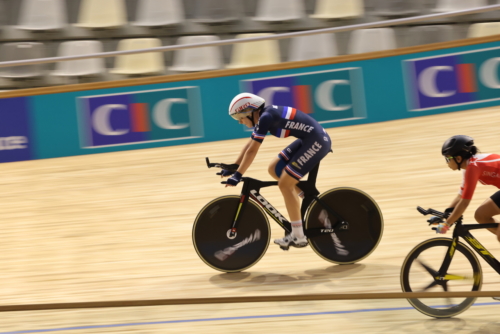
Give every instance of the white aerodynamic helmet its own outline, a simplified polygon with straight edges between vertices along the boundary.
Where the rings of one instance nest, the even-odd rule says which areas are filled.
[[[239,120],[250,115],[250,113],[259,108],[265,104],[265,100],[259,96],[249,93],[242,93],[235,96],[231,102],[229,108],[229,115],[236,120],[240,121]]]

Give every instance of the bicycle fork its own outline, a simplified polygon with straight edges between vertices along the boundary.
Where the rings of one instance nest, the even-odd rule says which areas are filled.
[[[448,273],[448,271],[455,253],[457,245],[459,241],[459,236],[458,231],[456,232],[454,231],[452,242],[449,247],[446,254],[441,266],[437,272],[432,271],[432,270],[421,263],[421,264],[433,277],[435,281],[428,288],[432,286],[439,285],[443,287],[444,291],[447,291],[447,281],[466,280],[472,278],[470,277],[459,275],[455,275],[451,273]],[[480,275],[476,275],[474,272],[474,282],[480,279]],[[464,239],[465,239],[471,246],[475,246],[467,239],[466,235]],[[475,240],[468,232],[467,234]]]
[[[262,207],[264,211],[276,221],[283,229],[289,233],[291,233],[291,223],[259,193],[261,187],[276,185],[278,182],[262,182],[250,178],[246,178],[240,196],[240,200],[231,228],[228,232],[228,239],[234,239],[237,235],[237,229],[245,210],[250,196]]]

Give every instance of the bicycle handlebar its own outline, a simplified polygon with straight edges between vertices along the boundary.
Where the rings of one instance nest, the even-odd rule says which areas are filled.
[[[207,167],[210,168],[215,167],[227,170],[232,172],[236,172],[239,166],[237,164],[233,164],[215,163],[210,163],[209,159],[207,156],[206,159]]]
[[[444,213],[430,208],[426,210],[419,206],[417,206],[417,211],[421,213],[423,215],[428,215],[430,214],[436,217],[441,218],[441,222],[445,219],[449,217],[449,213]],[[437,225],[439,221],[436,221],[432,218],[426,221],[431,225]],[[462,215],[454,224],[458,222],[462,221],[463,217]],[[436,230],[435,226],[431,229]]]
[[[431,208],[430,208],[426,210],[419,206],[417,206],[417,210],[423,215],[427,215],[431,214],[438,217],[443,218],[447,218],[448,216],[448,215],[442,212],[440,212]]]

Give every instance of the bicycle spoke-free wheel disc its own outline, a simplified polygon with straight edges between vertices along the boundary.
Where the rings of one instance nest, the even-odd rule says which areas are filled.
[[[247,269],[259,261],[266,251],[269,244],[270,234],[270,228],[267,218],[257,204],[249,200],[244,211],[240,213],[242,217],[237,228],[236,238],[230,240],[228,232],[231,228],[240,200],[239,196],[232,195],[215,199],[206,205],[199,213],[194,223],[193,230],[193,243],[198,254],[205,263],[214,269],[226,272],[237,272]]]
[[[320,195],[319,199],[340,216],[348,223],[348,230],[343,230],[337,229],[335,233],[325,234],[312,237],[309,240],[311,246],[316,253],[326,260],[332,262],[340,264],[348,264],[357,262],[368,256],[377,246],[381,239],[383,230],[383,220],[381,212],[375,201],[365,193],[359,190],[352,188],[334,188]],[[321,203],[317,201],[313,201],[308,211],[305,219],[306,223],[306,229],[317,228],[325,229],[333,227],[337,223],[338,219],[330,214],[328,212]]]
[[[401,272],[401,284],[403,292],[438,292],[449,291],[453,292],[466,291],[479,291],[482,283],[481,265],[474,253],[462,243],[458,242],[449,268],[442,279],[434,279],[442,275],[437,274],[452,242],[450,238],[434,238],[425,241],[415,247],[406,257]],[[477,298],[467,298],[436,298],[408,299],[411,305],[420,312],[429,316],[439,318],[451,317],[460,314],[471,306]]]

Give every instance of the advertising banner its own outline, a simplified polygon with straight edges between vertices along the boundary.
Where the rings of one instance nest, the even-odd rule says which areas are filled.
[[[12,162],[17,161],[30,160],[34,158],[33,153],[33,137],[31,133],[30,118],[28,108],[28,98],[24,97],[15,98],[0,99],[0,162]]]
[[[384,121],[500,105],[500,41],[418,53],[355,61],[200,79],[126,87],[119,87],[14,98],[0,99],[0,162],[7,162],[178,145],[249,137],[251,132],[228,116],[228,106],[233,97],[242,92],[249,92],[262,96],[268,104],[287,106],[307,112],[326,128]]]
[[[358,67],[333,70],[303,73],[285,76],[268,77],[241,81],[241,91],[253,93],[262,97],[271,104],[277,105],[292,106],[304,112],[311,114],[321,124],[349,120],[366,118],[366,100],[364,92],[363,75],[362,69]]]
[[[79,115],[79,129],[81,141],[81,147],[86,148],[113,146],[136,143],[143,143],[178,140],[182,139],[203,137],[203,128],[202,124],[203,116],[200,100],[199,87],[181,87],[177,88],[150,90],[140,90],[128,93],[108,94],[78,97]]]
[[[477,104],[479,102],[490,102],[500,100],[500,84],[499,76],[500,48],[495,47],[470,51],[451,53],[443,55],[404,60],[405,80],[408,99],[408,110],[413,111],[418,111],[434,109],[447,106],[461,106]]]

